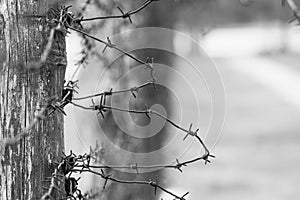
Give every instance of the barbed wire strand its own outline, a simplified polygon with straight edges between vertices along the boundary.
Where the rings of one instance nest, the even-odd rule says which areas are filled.
[[[188,192],[183,195],[184,196],[179,196],[170,191],[166,189],[155,181],[150,180],[148,181],[140,181],[134,180],[134,181],[118,179],[111,176],[113,175],[109,174],[105,174],[102,170],[102,173],[100,173],[90,169],[85,169],[87,170],[75,170],[78,172],[83,173],[81,172],[86,172],[94,174],[99,176],[104,179],[105,179],[105,182],[103,186],[103,189],[105,189],[106,185],[108,180],[118,183],[125,184],[132,184],[145,185],[149,185],[153,187],[154,189],[154,193],[156,194],[158,188],[164,192],[169,194],[175,198],[176,199],[185,200],[185,198],[184,198],[188,193]]]
[[[100,104],[101,105],[93,105],[89,107],[88,107],[74,103],[75,102],[69,102],[73,105],[82,109],[87,110],[92,110],[92,111],[96,110],[100,111],[113,110],[124,112],[139,114],[145,114],[149,119],[150,117],[150,115],[153,114],[163,119],[172,125],[176,128],[186,133],[185,137],[182,139],[185,140],[188,136],[192,136],[196,137],[205,150],[207,154],[209,154],[209,150],[208,149],[202,140],[197,134],[197,133],[199,130],[200,129],[196,129],[196,131],[192,131],[192,125],[191,123],[189,129],[186,129],[177,124],[167,117],[160,113],[156,111],[151,109],[141,110],[137,110],[120,108],[104,105],[103,106],[101,101]]]
[[[295,0],[282,0],[282,5],[284,6],[287,2],[287,4],[290,8],[292,11],[294,16],[293,17],[290,21],[291,22],[295,20],[299,21],[297,22],[300,23],[300,11],[298,7],[294,1]]]
[[[155,71],[154,70],[153,63],[148,62],[140,59],[131,54],[120,48],[116,45],[112,43],[109,37],[107,37],[107,41],[101,39],[96,37],[89,34],[84,31],[80,30],[69,25],[66,25],[66,27],[72,30],[82,34],[88,37],[105,45],[103,52],[108,48],[110,48],[114,49],[127,56],[139,63],[146,66],[146,67],[150,69],[150,75],[153,81],[155,81],[156,80],[154,76]]]
[[[112,89],[109,91],[102,92],[91,95],[80,97],[75,98],[75,97],[72,99],[76,101],[83,100],[104,95],[110,95],[123,93],[130,92],[135,96],[133,97],[136,97],[134,93],[134,92],[138,92],[139,89],[155,84],[155,82],[151,81],[144,83],[140,85],[136,86],[126,89],[116,91],[112,91]]]
[[[78,19],[75,20],[80,23],[86,21],[90,21],[102,19],[121,18],[128,18],[132,24],[131,16],[135,14],[136,14],[144,9],[153,2],[157,1],[161,1],[159,0],[147,0],[138,8],[132,11],[127,11],[129,12],[124,13],[120,7],[117,7],[122,14],[123,15],[114,15],[106,16],[91,18],[87,18],[85,19],[82,17]],[[78,65],[75,70],[71,77],[71,80],[73,80],[75,76],[78,72],[81,67],[81,65]],[[87,0],[86,3],[81,10],[80,14],[81,13],[83,13],[86,9],[86,7],[90,4],[90,0]],[[103,53],[105,51],[108,46],[104,46],[106,47],[103,49]],[[151,75],[152,79],[154,79],[154,75],[153,77],[152,72],[151,70]],[[88,36],[86,35],[82,33],[84,36]],[[143,63],[139,62],[142,64],[145,64]],[[107,38],[108,40],[110,39],[108,38]],[[70,26],[69,28],[71,29]]]
[[[117,7],[121,13],[120,15],[114,15],[104,16],[89,18],[82,18],[80,21],[82,22],[98,20],[108,19],[123,18],[128,18],[131,23],[132,23],[131,16],[135,14],[136,14],[141,11],[148,6],[153,2],[157,1],[161,1],[159,0],[147,0],[138,8],[134,10],[129,11],[125,13],[120,7]]]

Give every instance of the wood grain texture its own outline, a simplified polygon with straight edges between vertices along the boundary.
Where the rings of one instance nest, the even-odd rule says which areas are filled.
[[[0,0],[0,78],[0,138],[9,138],[20,133],[33,118],[36,107],[39,102],[45,102],[50,97],[61,95],[66,65],[66,61],[65,42],[64,37],[55,37],[54,43],[47,62],[40,70],[34,71],[28,71],[25,67],[28,63],[38,60],[46,43],[50,28],[41,18],[25,17],[30,15],[45,16],[48,9],[48,5],[47,0]],[[47,177],[50,177],[55,167],[54,162],[60,158],[64,149],[63,141],[63,117],[59,114],[54,114],[43,121],[37,123],[26,138],[22,138],[18,143],[5,147],[4,154],[0,155],[0,199],[4,200],[17,199],[39,199],[45,191],[43,188],[48,186],[49,182],[42,181]]]

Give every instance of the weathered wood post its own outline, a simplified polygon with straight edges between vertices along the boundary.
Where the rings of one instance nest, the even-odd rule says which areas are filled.
[[[39,103],[44,103],[50,98],[56,96],[61,97],[66,65],[66,61],[65,42],[64,37],[58,37],[55,34],[53,45],[45,65],[38,70],[30,71],[24,67],[30,62],[39,60],[47,41],[50,30],[50,28],[46,21],[49,1],[45,0],[0,0],[0,125],[0,138],[2,141],[17,135],[33,120],[35,111]],[[0,156],[0,199],[4,200],[27,199],[39,199],[46,190],[42,187],[49,187],[50,182],[45,181],[45,177],[51,177],[56,163],[61,156],[64,149],[63,141],[63,116],[60,114],[53,114],[44,120],[40,120],[30,131],[28,135],[14,143],[6,146]]]

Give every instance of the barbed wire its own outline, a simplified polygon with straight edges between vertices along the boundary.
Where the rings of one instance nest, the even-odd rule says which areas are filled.
[[[90,18],[82,18],[81,17],[80,22],[92,21],[97,20],[111,19],[122,18],[126,19],[127,17],[132,24],[132,21],[131,16],[135,14],[136,14],[141,11],[152,3],[161,0],[146,0],[140,7],[134,10],[131,10],[127,12],[125,12],[119,7],[117,7],[118,9],[121,13],[120,15],[116,15],[102,16]]]
[[[152,79],[152,81],[154,81],[156,80],[154,76],[155,71],[153,66],[154,60],[149,58],[145,61],[142,60],[129,53],[116,45],[112,43],[109,37],[107,37],[107,41],[101,39],[91,35],[90,34],[78,29],[71,26],[67,24],[66,27],[72,30],[82,34],[94,40],[103,44],[105,44],[105,46],[102,52],[106,52],[104,51],[108,48],[110,48],[114,49],[127,56],[139,63],[146,66],[146,67],[150,69],[150,75]]]
[[[146,115],[151,120],[151,115],[155,115],[163,119],[171,125],[185,133],[184,140],[189,136],[196,138],[205,152],[201,156],[182,162],[177,159],[174,164],[166,165],[152,165],[144,166],[137,163],[129,165],[117,166],[102,165],[91,164],[91,158],[96,162],[99,148],[97,144],[95,149],[91,149],[89,154],[77,155],[71,152],[69,156],[64,156],[61,161],[55,169],[51,177],[49,177],[50,185],[46,192],[40,199],[53,199],[53,192],[55,190],[66,195],[66,199],[70,198],[75,199],[89,199],[88,194],[82,194],[77,185],[78,179],[71,177],[72,173],[91,173],[100,176],[104,181],[103,189],[105,188],[109,180],[110,181],[122,184],[130,184],[149,185],[154,188],[154,194],[158,189],[171,195],[176,199],[184,200],[188,192],[181,196],[177,195],[166,189],[156,181],[150,180],[146,181],[128,180],[117,179],[110,174],[106,174],[102,169],[128,169],[139,174],[142,169],[174,169],[183,172],[183,168],[197,161],[204,160],[205,164],[210,162],[209,158],[216,158],[210,152],[203,141],[198,134],[199,129],[192,131],[192,123],[187,129],[177,124],[167,117],[156,111],[150,109],[140,110],[134,110],[115,107],[105,105],[106,97],[109,96],[129,92],[135,97],[138,90],[150,85],[155,85],[156,81],[154,74],[153,60],[148,59],[144,61],[127,52],[116,45],[114,45],[108,36],[106,41],[98,38],[89,34],[81,29],[81,22],[106,19],[121,18],[127,19],[132,23],[131,16],[141,11],[152,3],[159,0],[147,0],[137,9],[125,12],[119,7],[117,7],[121,13],[120,15],[113,15],[90,18],[82,18],[82,14],[90,3],[90,0],[87,0],[79,15],[80,17],[76,18],[68,12],[68,7],[63,7],[59,10],[54,11],[59,13],[58,18],[53,19],[52,23],[57,24],[50,31],[48,41],[39,61],[31,63],[27,66],[30,69],[38,69],[45,63],[51,50],[54,39],[57,32],[67,34],[69,29],[77,32],[83,35],[105,45],[103,52],[108,48],[114,49],[129,57],[139,63],[151,69],[151,76],[152,80],[143,84],[126,89],[115,91],[111,90],[87,96],[74,98],[75,89],[77,86],[77,81],[71,80],[64,85],[63,93],[60,98],[55,97],[50,99],[43,107],[39,101],[33,119],[21,133],[11,138],[1,138],[0,143],[0,148],[3,150],[8,145],[14,144],[22,138],[27,136],[32,128],[41,120],[57,111],[65,115],[64,108],[68,103],[86,110],[97,111],[104,117],[103,112],[110,110]],[[292,21],[296,20],[300,23],[300,13],[299,9],[293,0],[282,0],[283,5],[286,4],[290,7],[294,15]],[[90,99],[100,96],[100,103],[96,105],[94,102],[90,107],[83,106],[74,102],[86,99]],[[59,187],[60,183],[65,184],[65,191],[62,191]],[[94,171],[99,168],[101,172]]]
[[[96,163],[99,147],[97,144],[95,149],[90,148],[90,153],[78,156],[71,152],[69,156],[64,156],[53,172],[52,176],[48,178],[50,185],[41,199],[54,199],[53,194],[55,190],[66,195],[66,199],[88,199],[86,194],[83,195],[78,187],[78,180],[71,176],[74,173],[91,173],[100,176],[104,181],[103,189],[105,188],[108,181],[124,184],[128,184],[149,185],[154,188],[154,194],[156,194],[158,189],[171,195],[176,199],[184,200],[188,192],[181,196],[177,195],[166,189],[156,181],[150,180],[146,181],[134,180],[126,180],[118,179],[109,174],[104,173],[103,169],[133,169],[138,175],[140,170],[145,169],[155,169],[159,168],[174,169],[183,172],[182,168],[190,164],[204,159],[205,164],[210,162],[209,158],[214,158],[198,134],[199,129],[192,131],[192,123],[188,129],[177,124],[167,117],[157,111],[147,108],[144,110],[135,110],[119,108],[106,105],[106,98],[108,96],[130,92],[135,98],[137,92],[141,89],[152,84],[155,89],[156,81],[154,74],[154,63],[153,59],[148,58],[144,61],[133,55],[127,52],[113,43],[108,36],[106,41],[96,37],[82,30],[81,22],[99,19],[120,18],[127,18],[132,22],[130,17],[144,9],[153,2],[159,0],[147,0],[138,8],[132,11],[124,12],[118,7],[122,14],[103,17],[84,19],[83,17],[77,18],[68,11],[69,6],[53,10],[56,17],[50,21],[56,25],[51,29],[47,44],[42,54],[41,59],[37,62],[30,64],[28,68],[38,69],[45,63],[50,52],[55,35],[58,32],[68,35],[70,29],[105,45],[103,52],[108,48],[114,49],[127,56],[150,69],[150,75],[152,80],[137,86],[115,91],[111,90],[95,94],[82,97],[74,98],[76,91],[78,81],[71,80],[65,83],[61,97],[52,99],[45,106],[41,106],[37,108],[32,122],[19,134],[9,139],[1,139],[0,144],[5,149],[6,145],[14,144],[22,138],[28,135],[31,129],[37,124],[39,120],[43,120],[55,112],[65,115],[64,108],[66,105],[71,104],[86,110],[97,111],[104,117],[103,112],[115,110],[115,111],[139,114],[144,114],[151,120],[151,115],[155,115],[163,119],[171,125],[185,133],[184,140],[189,136],[196,138],[204,150],[204,154],[193,159],[181,162],[177,158],[175,164],[165,165],[160,165],[144,166],[137,163],[133,165],[124,166],[90,165],[92,158]],[[74,102],[85,99],[92,99],[92,105],[87,107]],[[93,98],[100,96],[100,103],[95,105]],[[63,192],[59,187],[62,182],[65,187]],[[101,172],[94,171],[99,168]]]
[[[172,165],[165,165],[139,166],[137,163],[133,165],[123,166],[94,165],[91,164],[92,158],[96,163],[99,156],[99,151],[102,150],[97,143],[94,149],[91,146],[89,154],[79,155],[74,154],[71,150],[69,155],[64,157],[60,163],[50,179],[51,183],[50,187],[47,192],[43,196],[43,200],[47,197],[55,190],[61,193],[63,192],[57,188],[57,184],[64,180],[59,179],[58,174],[62,174],[66,177],[65,181],[70,179],[73,185],[66,192],[70,198],[75,199],[89,199],[87,194],[83,194],[77,186],[79,180],[71,177],[72,173],[89,173],[97,175],[104,179],[104,183],[102,189],[105,189],[108,181],[124,184],[130,184],[149,185],[154,188],[154,193],[156,196],[158,189],[171,195],[176,199],[185,200],[185,196],[190,193],[188,192],[181,196],[177,195],[171,191],[166,189],[161,185],[158,184],[158,180],[155,181],[151,180],[146,181],[136,180],[124,180],[115,178],[110,174],[106,174],[102,169],[130,169],[139,174],[139,170],[144,169],[151,169],[172,168],[183,172],[182,167],[185,167],[192,163],[202,159],[207,160],[205,155],[202,156],[189,161],[181,162],[176,158],[176,164]],[[97,171],[93,169],[100,169],[101,173]],[[215,156],[209,155],[213,157]]]
[[[118,183],[125,184],[132,184],[145,185],[149,185],[154,188],[154,195],[158,194],[157,193],[157,189],[159,189],[164,192],[169,194],[175,198],[175,199],[184,200],[185,200],[185,196],[186,196],[190,193],[188,192],[181,196],[179,196],[169,190],[166,189],[156,181],[151,180],[151,179],[148,181],[144,181],[132,180],[134,181],[129,180],[125,180],[119,179],[112,177],[112,174],[105,174],[103,170],[101,170],[101,173],[95,171],[90,169],[85,169],[87,170],[79,170],[76,172],[86,172],[94,174],[99,176],[103,179],[105,180],[103,187],[104,190],[108,182],[108,180]]]
[[[102,104],[105,102],[104,97],[103,99],[104,95],[100,96],[102,97],[99,104],[95,105],[93,101],[92,103],[94,104],[89,107],[88,107],[71,102],[70,103],[75,106],[81,108],[85,110],[98,111],[104,118],[103,112],[105,112],[108,110],[114,110],[122,112],[133,113],[138,114],[142,114],[146,115],[149,119],[151,119],[150,115],[152,114],[157,116],[163,119],[169,123],[176,128],[186,133],[186,134],[183,139],[184,140],[189,136],[195,137],[199,142],[201,144],[205,151],[205,155],[201,158],[205,160],[205,164],[211,161],[209,161],[209,157],[216,157],[212,155],[211,156],[210,152],[206,146],[203,141],[197,133],[198,133],[199,129],[196,129],[194,132],[192,129],[192,124],[190,124],[189,129],[187,129],[177,124],[167,117],[160,113],[156,111],[151,109],[139,110],[135,110],[120,108],[109,106]]]
[[[151,114],[155,115],[165,120],[176,128],[186,133],[187,133],[183,139],[184,140],[185,140],[187,136],[197,136],[197,131],[198,133],[199,129],[196,129],[196,131],[192,131],[192,125],[191,123],[189,129],[184,129],[186,128],[182,127],[171,120],[167,117],[156,111],[151,109],[139,110],[127,109],[109,106],[108,106],[102,103],[106,100],[103,99],[104,95],[100,96],[102,97],[99,104],[96,105],[93,101],[92,103],[94,104],[88,107],[71,102],[70,103],[75,106],[81,108],[85,110],[90,110],[95,111],[95,110],[99,112],[104,112],[108,110],[116,110],[116,111],[132,113],[139,114],[145,114],[149,119]],[[208,151],[208,150],[205,145],[203,145],[204,149]],[[203,141],[200,139],[199,139],[199,141]],[[204,142],[201,142],[201,143],[202,144]]]
[[[122,14],[123,15],[111,15],[93,18],[84,18],[83,15],[87,8],[91,3],[91,0],[86,0],[85,4],[83,6],[80,10],[79,14],[77,14],[76,23],[82,24],[81,23],[81,22],[98,20],[100,19],[104,19],[123,18],[128,18],[131,23],[132,23],[132,21],[131,16],[138,13],[144,9],[153,2],[157,1],[161,1],[159,0],[147,0],[138,8],[132,11],[127,11],[129,12],[124,13],[122,9],[118,6],[117,7]],[[85,44],[87,44],[87,49],[83,50],[82,53],[82,58],[78,61],[77,66],[73,74],[72,75],[70,80],[73,80],[75,76],[78,72],[81,67],[85,65],[84,64],[89,56],[89,53],[91,53],[91,43],[87,40],[89,39],[86,38],[90,36],[85,34],[87,34],[87,32],[83,33],[81,33]],[[102,52],[103,53],[106,49],[108,46],[106,45]],[[151,74],[152,80],[154,77],[154,75]],[[126,55],[131,57],[131,55],[130,54]],[[73,30],[78,32],[80,30]],[[107,39],[109,41],[110,41],[108,37]],[[152,72],[154,72],[153,69]]]
[[[292,22],[296,20],[297,20],[299,24],[300,22],[300,11],[298,7],[294,1],[295,0],[282,0],[282,5],[285,6],[287,4],[289,6],[293,13],[293,17],[291,18],[290,22]]]
[[[73,98],[73,100],[77,101],[82,100],[89,99],[94,97],[103,96],[101,95],[109,96],[114,94],[118,94],[122,93],[131,92],[134,98],[136,98],[136,94],[134,93],[138,93],[138,91],[142,88],[146,87],[150,85],[154,85],[156,83],[152,81],[148,81],[148,82],[141,84],[137,86],[129,87],[131,88],[115,91],[112,90],[112,89],[108,91],[97,93],[95,94],[82,97]]]

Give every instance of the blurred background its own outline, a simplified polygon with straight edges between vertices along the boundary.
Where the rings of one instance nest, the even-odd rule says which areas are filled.
[[[208,54],[212,61],[209,65],[217,67],[223,79],[226,96],[226,116],[224,128],[217,144],[208,146],[216,157],[211,164],[205,165],[201,161],[184,168],[184,174],[177,171],[162,171],[146,173],[139,176],[128,173],[116,172],[118,177],[145,179],[160,177],[160,182],[176,194],[183,194],[189,190],[188,200],[208,199],[213,200],[255,199],[260,200],[298,199],[300,195],[299,185],[300,173],[300,154],[300,125],[299,121],[300,105],[300,69],[298,65],[300,48],[299,26],[295,22],[289,23],[293,13],[287,6],[283,7],[280,0],[162,0],[133,17],[134,26],[122,20],[111,21],[97,26],[102,27],[93,33],[101,38],[138,27],[163,27],[178,31],[193,39],[196,43],[182,41],[180,37],[174,37],[169,41],[152,41],[163,43],[183,55],[185,59],[191,61],[199,66],[207,65],[207,60],[198,55]],[[95,116],[95,113],[89,113],[69,106],[66,121],[66,151],[72,150],[77,153],[82,153],[89,149],[89,145],[94,145],[97,138],[103,149],[109,150],[106,144],[101,144],[101,133],[97,128],[100,123],[106,131],[116,133],[112,140],[127,151],[150,150],[153,146],[162,147],[173,129],[165,127],[156,139],[151,140],[149,144],[140,144],[134,139],[124,137],[113,122],[109,112],[104,120]],[[82,68],[78,76],[80,89],[79,96],[109,89],[133,64],[125,58],[107,69],[107,59],[113,52],[91,58],[86,68]],[[111,184],[111,192],[103,191],[110,199],[174,199],[167,195],[152,197],[152,189],[117,186]],[[172,119],[178,119],[178,105],[171,95],[162,92],[154,97],[152,89],[148,89],[138,97],[139,102],[147,101],[147,105],[161,104]],[[182,74],[188,74],[189,64],[168,53],[149,50],[133,52],[142,59],[148,56],[155,58],[155,62],[170,66]],[[186,128],[194,119],[195,108],[188,93],[184,96],[185,90],[181,80],[168,74],[162,74],[174,88],[173,93],[183,94],[184,98],[180,98],[181,109],[190,113],[181,122]],[[199,82],[190,74],[193,89],[202,97],[197,103],[200,108],[200,130],[208,130],[209,123],[204,123],[211,114],[210,103],[202,86],[195,87]],[[140,5],[143,1],[95,1],[102,5],[87,11],[87,15],[93,16],[110,12],[116,13],[116,6],[120,5],[128,9]],[[74,33],[67,39],[69,65],[66,80],[72,74],[76,61],[75,57],[83,50],[82,38]],[[179,144],[158,156],[158,160],[184,152],[182,159],[197,156],[197,146],[193,145],[185,152],[187,146]],[[86,189],[99,185],[100,181],[90,177],[88,182],[81,182],[80,186]],[[144,81],[136,77],[137,82],[127,79],[122,83],[125,88]],[[122,160],[122,164],[129,164],[131,158],[119,158],[115,156],[112,160]],[[146,119],[140,119],[134,122],[144,125],[148,123]],[[146,35],[142,40],[153,40]],[[86,25],[91,28],[96,25]],[[142,42],[136,38],[137,43]],[[79,8],[82,2],[78,2]]]

